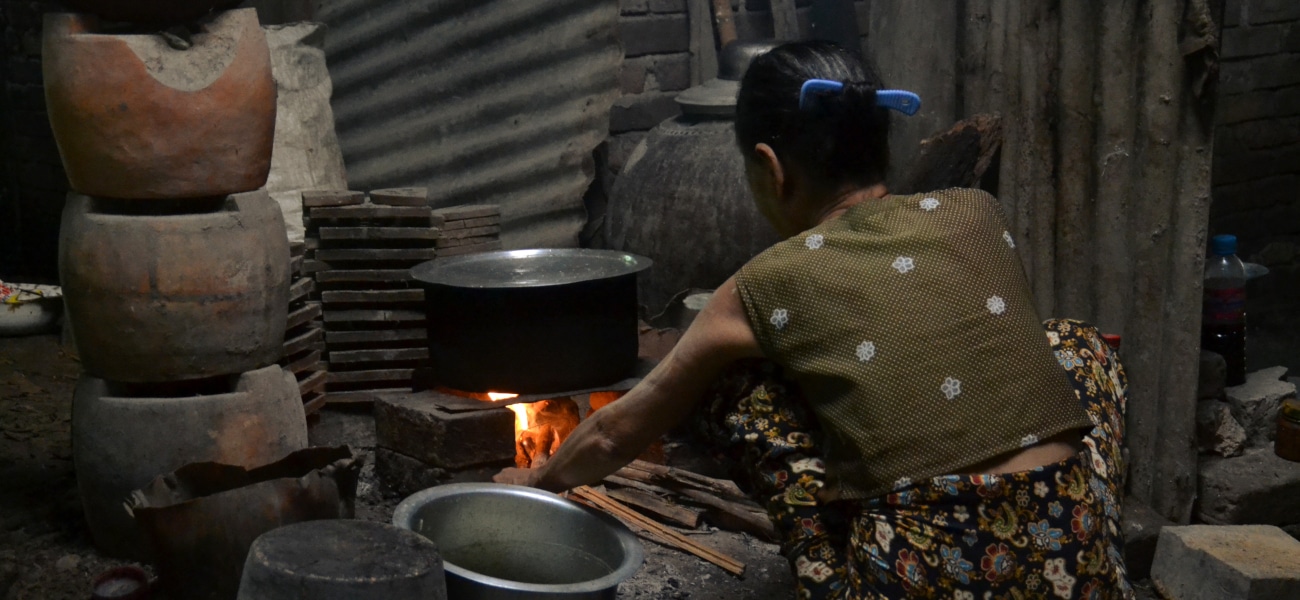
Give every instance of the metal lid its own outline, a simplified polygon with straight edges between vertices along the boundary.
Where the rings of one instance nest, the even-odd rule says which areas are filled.
[[[609,278],[636,273],[648,268],[653,264],[650,259],[625,252],[591,249],[533,249],[491,252],[438,259],[419,264],[411,269],[412,277],[421,283],[466,288],[517,288],[561,285]]]
[[[719,58],[719,72],[718,77],[684,91],[675,98],[685,114],[725,117],[735,117],[736,98],[744,73],[756,57],[778,46],[778,42],[765,42],[733,42],[724,49]]]

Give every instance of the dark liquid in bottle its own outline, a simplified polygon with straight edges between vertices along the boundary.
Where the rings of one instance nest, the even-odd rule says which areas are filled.
[[[1246,337],[1244,324],[1239,323],[1226,325],[1212,324],[1203,324],[1201,345],[1203,349],[1222,355],[1227,363],[1227,386],[1233,386],[1240,385],[1245,383],[1246,366],[1245,361],[1245,349]]]

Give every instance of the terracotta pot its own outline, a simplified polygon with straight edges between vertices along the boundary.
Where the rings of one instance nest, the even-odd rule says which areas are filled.
[[[264,191],[230,195],[214,212],[152,216],[118,214],[110,211],[121,204],[70,192],[64,212],[60,236],[60,273],[67,307],[83,366],[91,375],[121,382],[165,382],[239,373],[275,363],[282,355],[290,280],[288,243],[280,210]]]
[[[205,24],[189,50],[174,50],[159,35],[114,35],[99,33],[99,19],[86,14],[47,13],[44,26],[43,67],[49,118],[72,189],[85,194],[125,199],[170,199],[217,196],[262,188],[269,172],[276,110],[276,85],[273,81],[267,44],[253,8],[223,12]]]
[[[124,505],[132,491],[141,488],[158,476],[190,463],[209,461],[252,468],[266,465],[307,446],[306,421],[295,378],[276,365],[238,375],[233,385],[226,384],[221,392],[176,397],[142,397],[123,393],[122,386],[89,376],[81,378],[73,399],[73,447],[78,486],[94,542],[106,555],[143,561],[148,557],[144,540]]]
[[[221,9],[237,6],[241,0],[64,0],[64,4],[76,10],[93,14],[107,20],[136,22],[141,23],[181,23],[195,20],[205,15],[214,8]]]

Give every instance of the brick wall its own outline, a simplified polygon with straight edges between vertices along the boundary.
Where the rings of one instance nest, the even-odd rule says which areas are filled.
[[[45,112],[40,60],[41,20],[48,3],[28,0],[0,0],[3,19],[0,43],[0,129],[0,279],[57,281],[57,245],[59,220],[68,185]]]
[[[1268,266],[1272,273],[1248,286],[1248,359],[1252,369],[1282,364],[1300,372],[1300,3],[1295,0],[1227,0],[1223,30],[1221,84],[1214,154],[1213,197],[1210,224],[1211,234],[1230,233],[1239,236],[1242,258]]]

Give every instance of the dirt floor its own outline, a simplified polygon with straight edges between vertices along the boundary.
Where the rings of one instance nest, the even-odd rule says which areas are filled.
[[[82,600],[90,596],[92,578],[107,569],[127,563],[99,556],[92,546],[81,512],[71,454],[71,401],[80,365],[63,350],[56,335],[21,338],[0,338],[0,600]],[[749,565],[743,580],[691,556],[645,541],[647,560],[640,573],[620,587],[619,598],[658,599],[776,599],[793,597],[793,582],[786,563],[777,553],[775,546],[742,534],[717,531],[695,537]],[[367,460],[358,491],[357,518],[387,522],[400,498],[383,495],[373,475],[373,420],[364,412],[326,410],[310,432],[313,445],[349,444]]]

